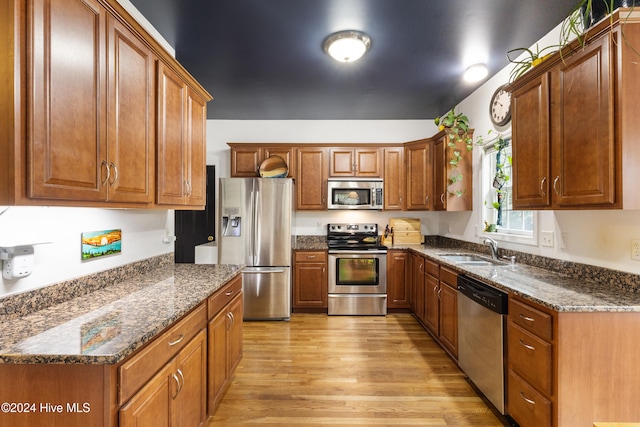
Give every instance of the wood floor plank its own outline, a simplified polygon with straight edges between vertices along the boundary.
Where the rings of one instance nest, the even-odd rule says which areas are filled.
[[[207,427],[225,426],[413,426],[500,427],[505,426],[475,392],[457,366],[409,314],[394,314],[383,317],[371,316],[331,316],[312,314],[294,314],[289,322],[244,322],[244,355],[233,380],[217,411],[207,422]]]

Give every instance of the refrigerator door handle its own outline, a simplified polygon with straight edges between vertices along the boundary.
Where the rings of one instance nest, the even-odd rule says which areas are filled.
[[[253,218],[252,231],[253,232],[252,239],[252,253],[253,259],[252,261],[253,265],[258,264],[258,254],[257,252],[259,249],[257,245],[259,233],[258,226],[259,228],[258,214],[259,210],[259,206],[258,206],[260,198],[259,184],[254,179],[254,186],[252,195],[253,201],[253,205],[252,214]]]
[[[242,270],[242,273],[251,274],[266,274],[283,273],[286,271],[282,268],[273,268],[262,267],[258,268],[246,268]]]

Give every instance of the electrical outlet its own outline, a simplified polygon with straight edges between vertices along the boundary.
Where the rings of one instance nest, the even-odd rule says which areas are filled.
[[[631,259],[636,260],[640,260],[640,239],[635,239],[635,238],[631,240]]]
[[[549,247],[553,247],[554,245],[554,232],[552,231],[542,231],[541,234],[541,246]]]

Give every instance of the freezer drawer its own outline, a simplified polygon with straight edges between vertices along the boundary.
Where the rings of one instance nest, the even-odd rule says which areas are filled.
[[[244,320],[289,320],[291,312],[291,267],[248,267],[243,270],[243,284]]]

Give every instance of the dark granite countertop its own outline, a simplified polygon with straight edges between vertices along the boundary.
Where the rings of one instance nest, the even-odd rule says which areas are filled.
[[[10,319],[0,323],[0,363],[53,363],[76,364],[113,364],[119,362],[202,302],[231,279],[239,274],[243,265],[213,265],[171,264],[72,299],[15,319]],[[90,334],[91,329],[100,327],[110,332],[103,343],[97,346],[83,345],[83,336]]]
[[[578,279],[571,276],[517,262],[513,266],[507,259],[495,265],[458,265],[440,256],[444,254],[467,253],[478,254],[472,251],[457,248],[422,245],[403,246],[392,246],[388,249],[409,249],[422,254],[458,272],[472,276],[509,293],[537,303],[559,312],[640,312],[640,293],[624,288],[585,279]]]

